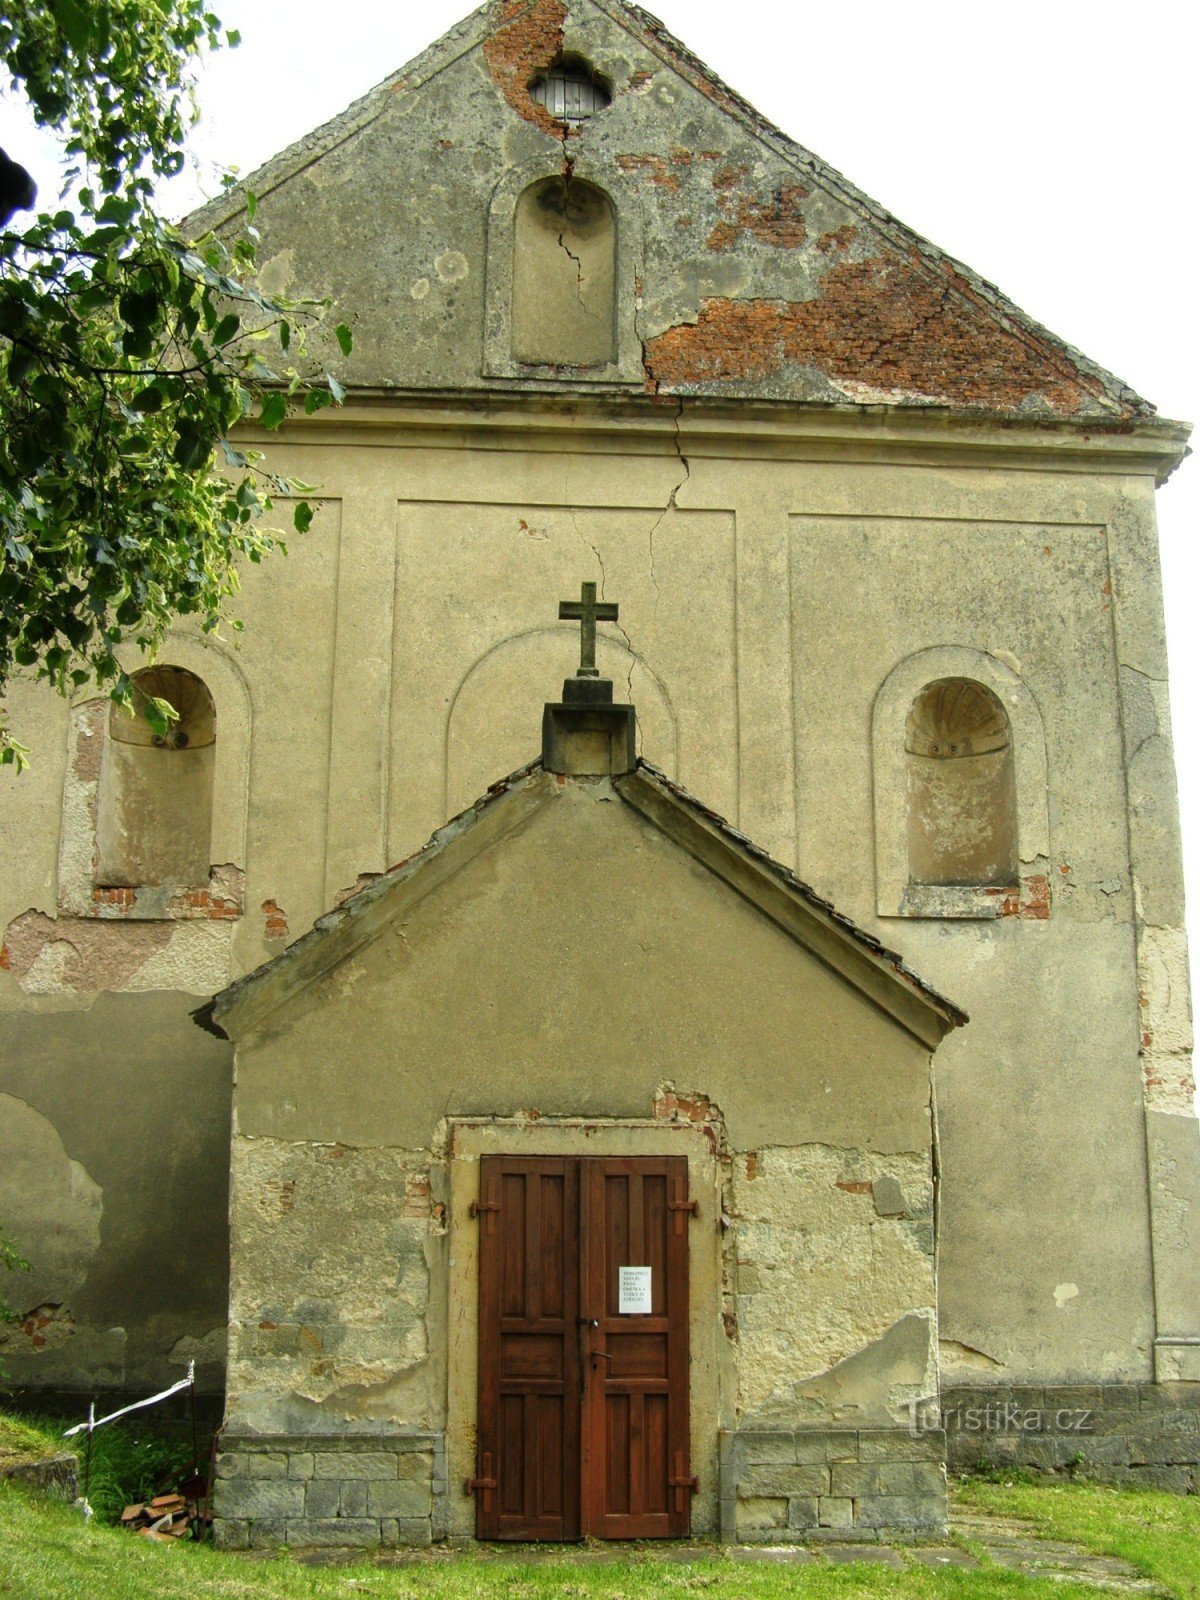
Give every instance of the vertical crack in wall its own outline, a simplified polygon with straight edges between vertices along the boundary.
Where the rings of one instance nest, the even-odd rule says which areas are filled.
[[[633,690],[633,677],[637,664],[643,659],[634,647],[631,638],[623,624],[619,620],[614,624],[625,642],[630,661],[627,677],[627,701],[634,707],[639,743],[641,739],[643,730]],[[595,559],[600,575],[599,596],[602,602],[606,600],[606,568],[598,547],[584,534],[578,523],[576,513],[573,506],[570,510],[572,524],[579,539],[592,554]]]
[[[673,486],[663,510],[652,525],[649,536],[649,563],[651,580],[655,593],[655,613],[656,617],[661,593],[656,571],[655,540],[659,529],[671,512],[678,510],[678,496],[690,480],[691,474],[690,462],[682,447],[682,422],[684,411],[684,398],[679,396],[674,420],[673,433],[674,449],[684,473]]]

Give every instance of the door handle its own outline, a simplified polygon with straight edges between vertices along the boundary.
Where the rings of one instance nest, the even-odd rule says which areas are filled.
[[[603,1351],[595,1350],[591,1352],[592,1361],[603,1360],[611,1363],[613,1358],[612,1354]]]

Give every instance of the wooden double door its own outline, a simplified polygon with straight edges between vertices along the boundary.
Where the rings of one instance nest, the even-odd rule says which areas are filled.
[[[467,1486],[477,1495],[477,1536],[495,1540],[564,1541],[590,1536],[615,1539],[685,1537],[690,1531],[691,1496],[697,1487],[689,1468],[688,1235],[695,1209],[688,1199],[685,1158],[484,1157],[481,1162],[479,1202],[479,1380],[476,1478]]]

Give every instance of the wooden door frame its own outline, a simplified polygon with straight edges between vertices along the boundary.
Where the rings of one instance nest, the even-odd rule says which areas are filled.
[[[478,1222],[470,1217],[470,1205],[479,1198],[479,1157],[486,1154],[522,1156],[686,1156],[688,1163],[689,1197],[699,1202],[699,1216],[690,1223],[689,1320],[691,1469],[701,1485],[692,1502],[692,1533],[700,1538],[719,1531],[718,1438],[720,1427],[730,1425],[733,1406],[733,1368],[721,1320],[722,1246],[720,1172],[714,1126],[650,1121],[598,1122],[594,1119],[461,1119],[449,1124],[448,1155],[450,1200],[446,1245],[446,1345],[449,1355],[446,1398],[447,1454],[446,1525],[452,1538],[469,1541],[475,1538],[475,1504],[463,1491],[464,1481],[475,1474],[478,1385]]]

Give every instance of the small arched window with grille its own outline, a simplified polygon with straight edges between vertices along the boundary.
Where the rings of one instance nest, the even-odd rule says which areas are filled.
[[[611,91],[605,81],[583,61],[561,61],[533,80],[529,87],[530,99],[544,107],[556,120],[568,123],[578,123],[586,120],[608,107],[612,100]]]
[[[1018,882],[1017,799],[1012,733],[1006,710],[993,691],[970,679],[944,679],[928,684],[913,701],[906,723],[905,752],[907,778],[909,882],[945,886],[1004,886]]]
[[[97,820],[96,885],[118,887],[163,886],[186,888],[206,884],[209,879],[217,717],[212,695],[200,677],[177,666],[156,666],[135,674],[132,681],[133,712],[112,706],[102,760]],[[151,700],[165,701],[177,714],[162,732],[145,715]]]

